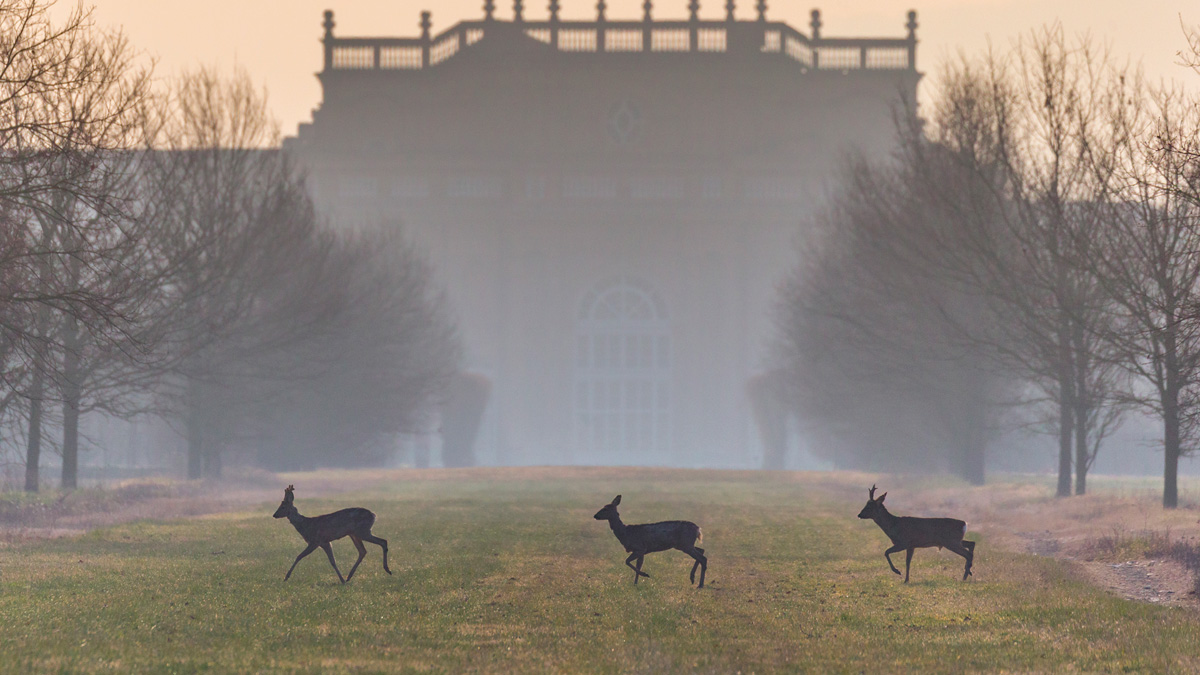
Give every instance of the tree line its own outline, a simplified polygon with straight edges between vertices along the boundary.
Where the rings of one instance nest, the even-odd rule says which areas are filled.
[[[24,458],[26,490],[37,490],[44,481],[38,469],[48,448],[62,454],[62,487],[77,486],[81,417],[97,413],[120,417],[152,414],[170,422],[186,440],[188,477],[221,476],[223,456],[248,447],[264,466],[286,468],[373,461],[387,451],[393,434],[420,428],[444,396],[460,359],[457,333],[423,257],[392,228],[338,230],[321,221],[300,172],[279,147],[279,130],[269,115],[265,96],[242,71],[227,77],[205,68],[159,82],[121,33],[98,29],[83,6],[57,21],[44,0],[0,0],[0,449]]]
[[[782,289],[779,306],[780,358],[788,405],[803,421],[819,453],[843,465],[886,469],[949,470],[975,483],[984,482],[987,451],[1001,429],[1028,424],[1053,433],[1058,441],[1058,495],[1083,494],[1099,448],[1130,411],[1140,410],[1158,420],[1163,461],[1163,505],[1178,506],[1178,459],[1195,451],[1200,435],[1200,105],[1175,86],[1147,83],[1136,66],[1119,62],[1088,37],[1068,39],[1060,25],[1034,31],[1006,49],[958,59],[944,68],[929,110],[920,118],[911,108],[897,115],[896,151],[884,158],[849,157],[805,234],[800,262]]]

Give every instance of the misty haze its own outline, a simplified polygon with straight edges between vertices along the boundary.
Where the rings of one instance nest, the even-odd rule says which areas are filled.
[[[1200,28],[1182,14],[1160,41],[1176,56],[1166,76],[1115,48],[1110,35],[1050,18],[968,51],[940,36],[961,7],[893,10],[871,29],[749,1],[483,3],[481,11],[430,3],[399,27],[354,4],[309,13],[318,95],[303,121],[275,102],[272,76],[221,53],[193,54],[182,69],[164,69],[117,17],[146,21],[136,10],[29,0],[0,0],[0,566],[0,672],[112,670],[546,672],[1193,670],[1200,585],[1197,456],[1200,408]],[[308,10],[278,6],[264,36]],[[262,18],[229,10],[232,24]]]

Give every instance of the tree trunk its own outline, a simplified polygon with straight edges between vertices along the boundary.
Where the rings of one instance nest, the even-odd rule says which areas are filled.
[[[78,427],[80,412],[81,389],[79,359],[79,344],[76,335],[77,326],[74,318],[68,318],[64,329],[63,408],[62,473],[61,487],[65,489],[75,489],[78,484]]]
[[[79,400],[78,388],[69,384],[64,394],[63,409],[62,471],[61,487],[65,489],[75,489],[78,485],[78,442]]]
[[[988,417],[990,406],[986,376],[979,372],[971,372],[959,383],[961,394],[947,411],[949,417],[942,420],[948,437],[947,469],[952,473],[977,486],[985,484],[985,473]]]
[[[186,428],[187,442],[187,479],[196,480],[202,478],[203,454],[203,433],[198,413],[194,410],[190,410],[187,416]]]
[[[1164,428],[1164,474],[1163,507],[1170,509],[1176,508],[1178,504],[1178,493],[1177,482],[1178,462],[1181,452],[1181,440],[1179,396],[1181,388],[1176,336],[1174,332],[1175,314],[1172,307],[1168,315],[1171,320],[1163,337],[1163,364],[1164,386],[1161,391]]]
[[[219,479],[222,475],[222,465],[221,448],[219,444],[210,442],[205,449],[204,477],[211,479]]]
[[[974,435],[963,444],[961,473],[963,478],[968,481],[971,485],[980,486],[984,485],[986,477],[985,472],[986,445],[981,434]]]
[[[203,424],[203,403],[199,384],[193,379],[189,379],[185,406],[187,406],[185,423],[187,446],[187,479],[192,480],[200,480],[203,476],[204,466],[204,448],[205,436]]]
[[[1058,476],[1056,496],[1061,497],[1071,496],[1072,449],[1073,421],[1072,407],[1069,395],[1066,390],[1071,388],[1069,378],[1060,378],[1059,419],[1059,457]]]
[[[1074,322],[1073,345],[1075,380],[1074,394],[1075,462],[1075,495],[1082,495],[1086,494],[1086,483],[1090,460],[1088,423],[1093,413],[1088,387],[1088,371],[1090,367],[1085,336],[1080,322]]]
[[[1172,509],[1178,507],[1178,490],[1177,486],[1178,466],[1181,445],[1179,411],[1176,392],[1169,386],[1168,391],[1164,393],[1163,407],[1164,429],[1164,473],[1163,504],[1164,508]]]
[[[43,402],[43,374],[39,367],[35,367],[31,388],[30,412],[25,473],[25,492],[38,492],[40,484],[39,469],[41,445]]]
[[[1081,410],[1085,405],[1076,405],[1075,420],[1075,495],[1082,495],[1086,494],[1086,484],[1089,458],[1088,445],[1087,415],[1085,410]]]

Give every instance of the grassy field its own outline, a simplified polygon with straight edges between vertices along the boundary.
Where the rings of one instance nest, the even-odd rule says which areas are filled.
[[[961,583],[962,559],[946,552],[920,551],[913,560],[913,582],[902,586],[881,557],[888,541],[873,523],[855,519],[866,492],[822,485],[820,475],[584,469],[461,473],[394,481],[333,499],[305,498],[305,475],[283,477],[297,485],[297,506],[308,516],[351,505],[369,506],[379,514],[375,533],[390,540],[392,576],[385,575],[375,546],[350,584],[341,587],[320,551],[301,562],[289,583],[282,576],[304,544],[287,522],[270,518],[277,501],[249,511],[171,522],[146,521],[96,530],[82,537],[13,544],[0,548],[0,670],[8,672],[342,672],[722,672],[1200,671],[1200,619],[1193,611],[1126,602],[1079,582],[1056,561],[1000,551],[979,534],[974,580]],[[709,560],[708,587],[699,591],[687,583],[692,560],[680,552],[652,554],[643,569],[654,576],[635,587],[618,541],[592,514],[619,492],[626,523],[687,517],[702,524]],[[343,572],[354,562],[353,547],[345,539],[334,544]]]

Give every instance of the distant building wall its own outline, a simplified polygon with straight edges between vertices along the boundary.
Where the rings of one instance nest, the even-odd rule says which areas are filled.
[[[763,458],[746,395],[746,381],[765,366],[776,287],[793,263],[799,228],[847,148],[878,154],[890,148],[895,116],[916,100],[915,17],[910,15],[907,37],[894,39],[831,39],[819,37],[819,16],[806,35],[781,23],[762,21],[515,22],[492,19],[460,23],[439,36],[429,35],[426,15],[422,38],[335,38],[332,15],[327,13],[322,105],[286,146],[307,167],[319,205],[339,224],[384,223],[402,227],[427,251],[459,317],[467,349],[467,367],[492,379],[493,389],[479,455],[484,462],[510,464],[573,463],[758,466]]]

